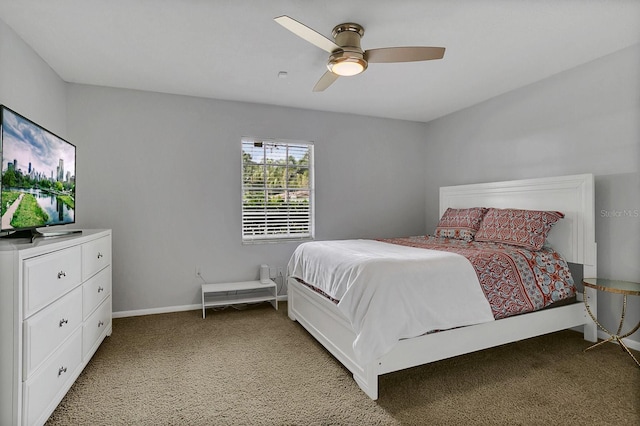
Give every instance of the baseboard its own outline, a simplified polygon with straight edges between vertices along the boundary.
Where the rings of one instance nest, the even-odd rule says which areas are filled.
[[[112,317],[115,318],[119,318],[148,315],[186,311],[195,310],[202,310],[202,304],[194,304],[192,305],[172,306],[166,307],[137,310],[125,311],[113,312]]]
[[[202,304],[192,304],[194,305],[171,306],[167,307],[136,310],[113,312],[112,317],[115,318],[119,318],[139,316],[158,314],[177,312],[187,311],[194,310],[202,310]],[[288,299],[287,295],[278,295],[277,298],[278,302],[287,301]]]
[[[168,307],[137,310],[113,312],[112,317],[115,318],[120,318],[138,316],[177,312],[196,310],[202,310],[202,304],[194,304],[192,305],[172,306]],[[626,338],[622,341],[631,349],[640,351],[640,342]],[[610,337],[603,331],[598,329],[598,338],[602,340],[608,339]],[[280,295],[276,297],[278,301],[288,301],[288,295]],[[581,333],[581,327],[576,327],[572,329]]]

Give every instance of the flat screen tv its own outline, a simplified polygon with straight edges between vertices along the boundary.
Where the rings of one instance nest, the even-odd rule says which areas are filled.
[[[9,234],[3,236],[24,237],[48,234],[37,232],[37,228],[75,223],[76,147],[72,144],[5,106],[0,105],[0,144],[1,174],[2,178],[0,199],[2,220],[0,232]],[[65,231],[51,234],[65,234],[70,231]]]

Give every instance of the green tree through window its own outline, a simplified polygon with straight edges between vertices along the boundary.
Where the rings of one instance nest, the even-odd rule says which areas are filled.
[[[285,240],[290,239],[304,239],[313,238],[313,144],[308,142],[262,140],[242,138],[242,229],[243,241]]]

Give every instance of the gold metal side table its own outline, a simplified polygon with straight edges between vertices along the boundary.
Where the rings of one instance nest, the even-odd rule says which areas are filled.
[[[640,322],[630,331],[622,335],[621,334],[625,317],[627,301],[627,296],[630,295],[640,296],[640,283],[630,282],[626,281],[597,278],[585,278],[582,285],[598,290],[623,295],[623,303],[621,317],[617,332],[615,334],[600,324],[590,309],[586,296],[584,299],[585,306],[588,313],[597,326],[611,336],[608,339],[597,343],[584,350],[586,351],[608,342],[616,341],[621,347],[625,351],[632,357],[636,364],[640,367],[640,363],[622,340],[636,332],[640,327]]]

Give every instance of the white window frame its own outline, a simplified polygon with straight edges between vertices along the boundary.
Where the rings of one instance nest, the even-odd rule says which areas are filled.
[[[263,139],[248,137],[241,137],[241,168],[242,176],[241,201],[242,205],[241,230],[243,244],[307,240],[314,240],[315,230],[314,167],[314,142],[277,139]],[[286,177],[288,173],[290,164],[288,158],[289,148],[298,148],[302,146],[308,148],[309,155],[308,174],[308,187],[289,187],[289,179],[286,179],[284,185],[278,187],[270,186],[267,177],[267,168],[266,151],[270,149],[285,149],[285,169]],[[254,150],[259,143],[266,153],[252,165],[263,166],[265,178],[262,183],[254,184],[247,184],[245,180],[245,147],[249,144],[253,145]],[[277,213],[269,209],[269,204],[265,202],[260,213],[256,208],[248,209],[245,194],[252,191],[262,191],[266,194],[276,192],[280,194],[285,194],[286,205],[284,212],[281,207]],[[308,191],[308,219],[306,212],[302,222],[299,214],[295,216],[295,211],[290,209],[289,198],[290,194],[304,192]],[[252,220],[259,223],[252,228],[246,224]],[[302,232],[293,230],[301,225],[306,230]],[[283,226],[287,231],[279,232],[275,230],[276,223],[282,231]]]

